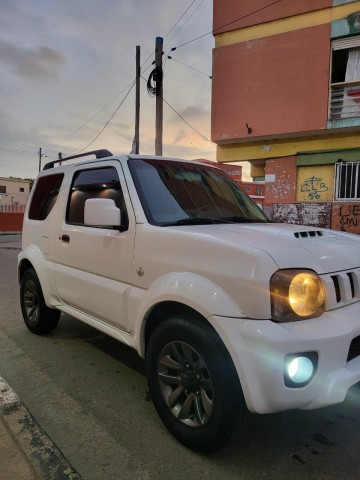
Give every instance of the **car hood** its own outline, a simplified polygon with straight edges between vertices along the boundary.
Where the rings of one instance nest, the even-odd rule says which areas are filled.
[[[309,268],[320,274],[356,268],[360,266],[360,236],[331,230],[303,226],[283,224],[225,224],[203,225],[187,227],[178,227],[197,237],[204,236],[209,240],[218,244],[231,244],[242,248],[246,247],[259,249],[270,255],[279,268]]]

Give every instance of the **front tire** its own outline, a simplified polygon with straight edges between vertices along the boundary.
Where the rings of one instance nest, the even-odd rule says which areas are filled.
[[[193,450],[201,452],[209,452],[221,449],[241,427],[247,411],[238,376],[230,356],[221,340],[213,329],[196,318],[183,316],[169,319],[158,326],[151,336],[146,353],[146,370],[150,393],[156,409],[166,427],[182,444]]]
[[[38,334],[44,334],[53,330],[58,324],[60,316],[60,311],[47,307],[43,295],[40,283],[36,273],[32,268],[28,268],[24,273],[21,279],[20,286],[20,300],[22,313],[25,323],[31,332]]]

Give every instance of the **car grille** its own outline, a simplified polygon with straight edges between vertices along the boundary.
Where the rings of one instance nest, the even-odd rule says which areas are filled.
[[[326,310],[329,310],[343,306],[360,300],[360,269],[349,270],[351,271],[338,272],[333,274],[323,275],[321,277],[325,285],[326,291]]]

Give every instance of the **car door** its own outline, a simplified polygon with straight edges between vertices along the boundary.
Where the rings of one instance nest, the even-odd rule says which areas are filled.
[[[74,172],[66,207],[59,231],[56,249],[55,279],[58,296],[63,303],[103,321],[107,322],[129,332],[128,320],[125,311],[124,299],[133,282],[133,259],[135,220],[120,163],[115,161],[82,166]],[[92,198],[112,198],[121,212],[122,230],[84,225],[84,210],[86,200]]]

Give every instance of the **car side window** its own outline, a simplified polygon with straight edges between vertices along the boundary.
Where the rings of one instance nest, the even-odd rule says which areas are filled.
[[[66,222],[70,224],[84,225],[84,212],[86,200],[96,198],[113,199],[117,207],[121,210],[122,226],[128,228],[128,218],[123,195],[117,170],[113,167],[104,167],[102,168],[80,170],[75,173],[70,191],[67,211],[66,216]]]
[[[29,212],[29,219],[34,220],[45,220],[51,211],[56,202],[63,179],[64,174],[62,173],[40,177],[36,183],[34,193],[32,196]]]

